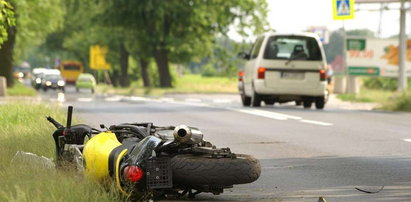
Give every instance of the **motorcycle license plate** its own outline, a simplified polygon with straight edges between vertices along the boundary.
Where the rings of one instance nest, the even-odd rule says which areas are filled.
[[[304,79],[305,74],[303,73],[305,72],[296,72],[284,71],[282,72],[281,73],[281,78],[284,79],[296,80],[300,80]]]

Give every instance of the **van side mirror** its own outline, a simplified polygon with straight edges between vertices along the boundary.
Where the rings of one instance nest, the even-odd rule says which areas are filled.
[[[241,53],[238,53],[237,57],[238,55],[238,57],[243,59],[248,60],[250,59],[250,55],[248,53],[244,52],[239,52]]]

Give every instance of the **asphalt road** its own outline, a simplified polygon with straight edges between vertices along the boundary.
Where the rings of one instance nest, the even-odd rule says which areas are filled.
[[[316,201],[321,195],[328,201],[411,201],[411,114],[349,109],[330,103],[324,110],[304,109],[290,104],[286,105],[264,106],[257,108],[242,107],[238,95],[209,95],[205,96],[185,95],[152,98],[94,95],[85,90],[76,95],[73,88],[68,87],[65,94],[51,91],[42,94],[43,100],[61,103],[64,106],[73,104],[75,114],[96,128],[101,122],[107,125],[125,122],[152,122],[157,125],[175,125],[184,124],[201,128],[207,140],[221,147],[230,147],[234,152],[250,154],[260,159],[262,166],[262,174],[258,181],[251,184],[236,186],[221,195],[199,194],[195,200],[204,201]],[[376,191],[384,186],[379,193],[369,194],[358,191],[355,187],[370,191]]]

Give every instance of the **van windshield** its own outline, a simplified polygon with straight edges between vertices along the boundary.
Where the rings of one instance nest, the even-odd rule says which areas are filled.
[[[310,60],[315,61],[322,60],[322,56],[320,48],[315,38],[302,36],[289,36],[286,35],[282,36],[273,36],[269,38],[265,50],[264,55],[264,59],[272,59],[293,60]]]

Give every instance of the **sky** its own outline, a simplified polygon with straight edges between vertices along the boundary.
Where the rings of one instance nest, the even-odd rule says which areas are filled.
[[[333,20],[332,5],[333,0],[267,0],[269,12],[267,18],[267,20],[272,28],[281,33],[300,32],[311,26],[325,26],[330,32],[342,28],[344,24],[345,30],[362,29],[369,29],[377,33],[380,19],[380,4],[356,4],[355,7],[356,10],[354,18],[355,19],[342,21],[343,20]],[[399,33],[399,3],[392,3],[387,5],[391,9],[387,10],[384,10],[381,19],[381,37],[386,38]],[[407,29],[406,31],[409,36],[411,33],[411,9],[408,10],[406,25]],[[232,38],[240,42],[241,38],[232,31],[228,34]],[[405,8],[410,8],[411,4],[407,3]],[[252,36],[250,40],[254,38]]]

